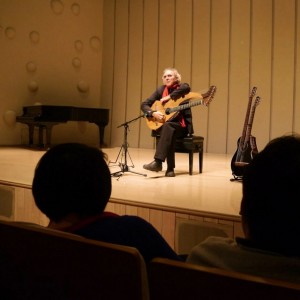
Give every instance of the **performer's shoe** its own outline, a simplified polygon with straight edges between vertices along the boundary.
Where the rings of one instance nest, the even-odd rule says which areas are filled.
[[[208,105],[213,99],[216,92],[216,86],[210,86],[209,90],[206,93],[202,94],[203,99],[204,103],[202,103],[206,106],[208,106]]]
[[[166,174],[165,172],[165,177],[175,177],[175,173],[173,169],[167,169]]]
[[[158,172],[162,170],[162,162],[160,162],[156,160],[154,160],[154,161],[148,164],[143,165],[143,168],[147,170],[152,171]]]

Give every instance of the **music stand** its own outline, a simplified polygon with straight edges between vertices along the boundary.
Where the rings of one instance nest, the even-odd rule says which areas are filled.
[[[111,163],[117,163],[118,160],[122,152],[122,154],[121,159],[119,163],[121,170],[113,173],[111,173],[111,176],[120,178],[125,172],[128,172],[133,173],[138,175],[147,176],[147,174],[144,174],[136,172],[130,170],[128,165],[127,164],[127,154],[132,164],[131,167],[135,168],[131,157],[128,150],[128,144],[127,140],[128,132],[129,125],[128,124],[136,120],[145,116],[144,114],[137,117],[118,126],[117,128],[124,127],[124,140],[116,159],[114,162],[110,161],[108,162]],[[124,157],[124,162],[122,162],[123,160],[123,155]]]

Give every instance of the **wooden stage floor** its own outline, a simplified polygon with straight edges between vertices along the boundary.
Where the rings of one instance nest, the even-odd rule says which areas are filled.
[[[194,168],[193,175],[188,175],[188,154],[176,153],[176,178],[169,178],[165,177],[165,164],[162,172],[153,172],[147,171],[142,168],[143,164],[148,163],[153,160],[154,149],[144,149],[128,148],[127,163],[129,170],[143,175],[127,172],[123,173],[121,177],[112,177],[113,188],[111,198],[117,201],[123,201],[145,207],[168,207],[178,212],[183,211],[188,211],[201,212],[218,216],[225,216],[238,218],[242,191],[242,186],[240,182],[236,182],[229,181],[232,177],[231,173],[230,162],[232,156],[220,154],[216,154],[204,153],[203,164],[203,174],[198,174],[198,155],[194,154]],[[30,187],[31,185],[35,166],[45,151],[28,149],[19,147],[0,147],[0,182]],[[104,148],[111,162],[109,165],[112,173],[117,172],[121,170],[119,163],[124,163],[124,153],[118,148]]]

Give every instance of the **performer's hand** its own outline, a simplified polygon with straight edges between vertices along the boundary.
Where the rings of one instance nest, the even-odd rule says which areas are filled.
[[[153,112],[152,116],[157,120],[159,121],[163,121],[165,117],[165,115],[158,111],[154,112]]]

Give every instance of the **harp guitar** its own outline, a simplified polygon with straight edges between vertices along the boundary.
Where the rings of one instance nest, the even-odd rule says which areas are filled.
[[[256,108],[260,102],[260,97],[256,97],[253,106],[252,101],[254,96],[256,92],[256,87],[253,87],[251,95],[250,93],[247,111],[242,135],[238,140],[238,146],[236,151],[232,159],[231,164],[232,173],[234,178],[238,179],[243,177],[244,168],[253,158],[258,152],[256,142],[256,138],[251,135],[251,131],[255,112]]]
[[[160,100],[156,100],[151,107],[152,110],[161,112],[165,116],[161,121],[157,120],[153,117],[147,117],[146,120],[147,126],[152,130],[156,130],[160,128],[165,122],[172,121],[179,113],[182,110],[193,107],[193,106],[202,105],[208,106],[212,99],[212,96],[206,101],[203,99],[201,94],[193,92],[191,92],[186,95],[176,100],[171,99],[164,103],[163,104]]]

